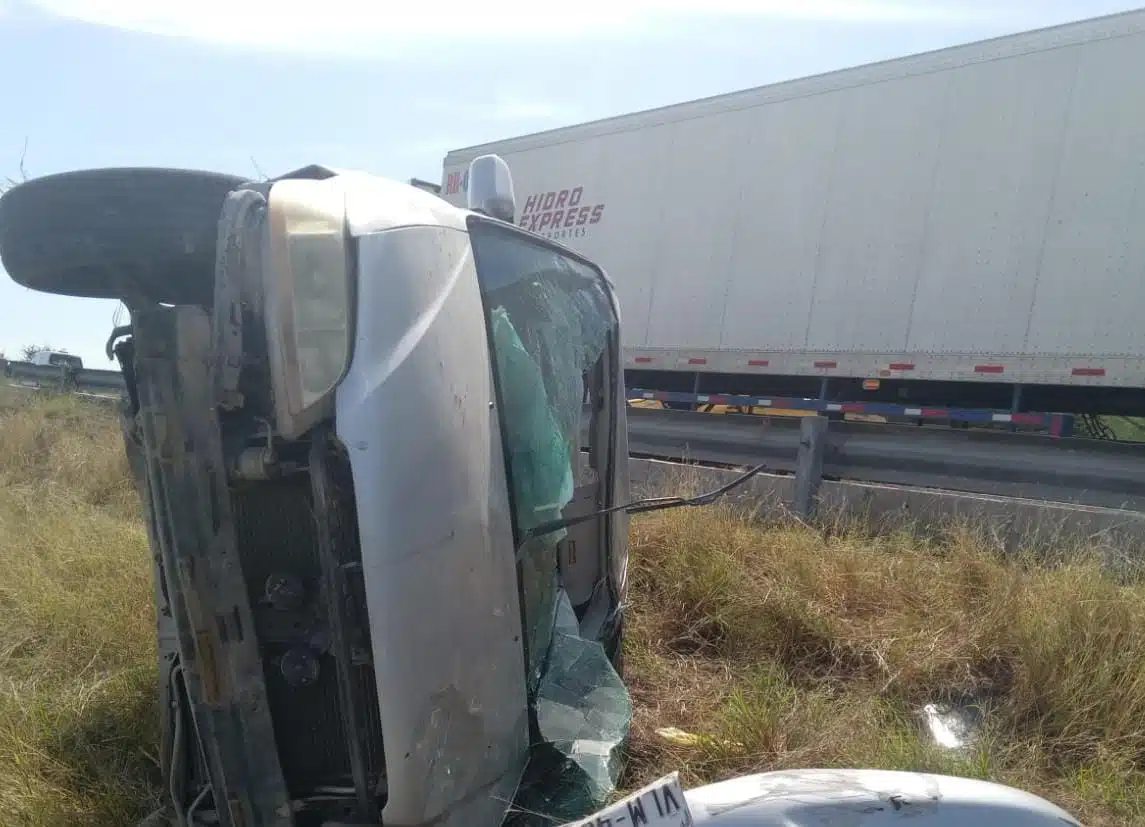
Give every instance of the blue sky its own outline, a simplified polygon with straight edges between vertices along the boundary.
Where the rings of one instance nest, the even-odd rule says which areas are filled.
[[[0,0],[0,178],[18,175],[22,149],[29,176],[95,166],[154,165],[213,169],[241,174],[274,174],[311,163],[360,168],[391,177],[439,180],[444,153],[467,145],[1131,8],[1138,3],[1101,0],[589,0],[450,2],[403,2],[396,10],[381,0],[41,0]],[[0,347],[11,358],[26,344],[47,343],[80,355],[90,367],[111,367],[101,353],[117,304],[40,295],[17,286],[0,277]]]

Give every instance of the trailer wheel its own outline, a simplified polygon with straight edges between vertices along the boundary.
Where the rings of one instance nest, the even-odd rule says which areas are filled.
[[[213,292],[217,221],[226,194],[247,180],[240,177],[208,172],[154,168],[107,168],[50,175],[19,184],[0,197],[0,260],[14,282],[38,291],[89,298],[134,299],[157,303],[211,305]]]

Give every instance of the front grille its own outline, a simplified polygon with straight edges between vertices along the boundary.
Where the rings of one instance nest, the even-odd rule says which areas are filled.
[[[331,654],[321,652],[326,608],[320,604],[322,570],[315,533],[310,477],[302,475],[246,485],[232,492],[239,553],[254,614],[279,758],[289,791],[295,799],[308,797],[319,787],[352,786],[351,761],[343,729],[335,664]],[[352,680],[359,686],[356,696],[364,700],[353,725],[366,734],[367,776],[379,780],[383,769],[382,743],[374,672],[369,662],[352,667]],[[360,560],[351,492],[343,488],[335,503],[340,519],[335,521],[340,548],[352,552],[346,557]],[[267,584],[271,579],[292,581],[291,599],[284,603],[267,601]],[[285,677],[281,659],[289,653],[288,666],[292,679]]]

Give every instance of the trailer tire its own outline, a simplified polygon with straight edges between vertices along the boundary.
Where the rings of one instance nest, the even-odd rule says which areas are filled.
[[[0,261],[12,279],[23,286],[43,292],[81,297],[211,306],[213,293],[217,222],[226,195],[248,179],[216,173],[163,168],[109,168],[55,174],[20,183],[0,197]]]

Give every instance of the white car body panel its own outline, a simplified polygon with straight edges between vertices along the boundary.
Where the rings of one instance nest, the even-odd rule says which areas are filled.
[[[1080,823],[1068,813],[1045,800],[1021,790],[979,780],[927,774],[857,769],[805,769],[746,776],[686,791],[686,799],[695,824],[714,827],[907,827],[1080,827]]]

